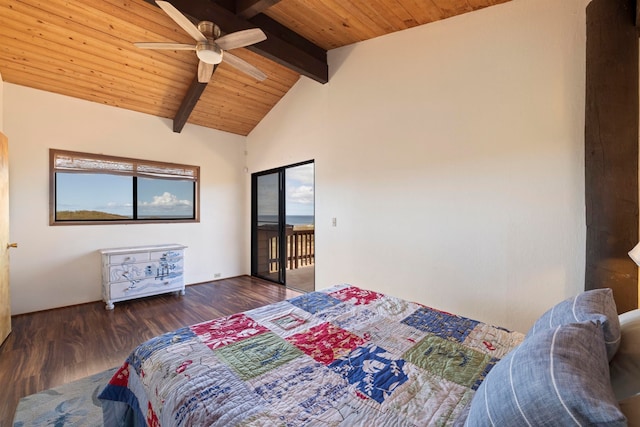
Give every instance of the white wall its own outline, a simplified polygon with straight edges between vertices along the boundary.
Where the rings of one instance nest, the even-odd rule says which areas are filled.
[[[5,83],[4,92],[4,126],[11,145],[10,166],[10,231],[13,240],[20,246],[11,252],[11,275],[12,315],[101,299],[100,258],[97,250],[101,248],[167,243],[181,243],[188,246],[185,255],[185,282],[189,284],[212,280],[216,272],[227,278],[245,273],[243,260],[247,252],[245,222],[238,214],[244,207],[245,137],[187,124],[181,134],[172,133],[170,121],[143,114]],[[201,167],[201,223],[73,226],[49,226],[49,148],[197,165]]]
[[[584,147],[585,0],[515,0],[508,3],[329,52],[330,83],[323,86],[303,78],[247,138],[248,168],[254,172],[309,159],[316,160],[316,216],[317,249],[316,287],[320,289],[343,281],[417,301],[436,307],[525,332],[539,314],[558,301],[583,289],[585,238],[584,181]],[[331,227],[331,217],[337,217],[337,227]]]

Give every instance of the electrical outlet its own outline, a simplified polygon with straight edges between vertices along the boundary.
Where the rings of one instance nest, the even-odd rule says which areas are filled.
[[[214,276],[214,278],[219,278],[221,277],[221,273],[215,273]]]

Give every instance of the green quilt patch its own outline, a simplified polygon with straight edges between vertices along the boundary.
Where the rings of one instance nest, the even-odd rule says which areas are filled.
[[[452,341],[433,335],[428,335],[405,353],[403,358],[425,370],[448,380],[466,387],[471,387],[482,373],[491,360],[490,356],[467,347],[457,342]]]
[[[239,376],[243,380],[247,380],[258,376],[290,361],[303,354],[300,350],[295,347],[272,332],[268,332],[247,339],[215,350],[215,354],[232,368]]]

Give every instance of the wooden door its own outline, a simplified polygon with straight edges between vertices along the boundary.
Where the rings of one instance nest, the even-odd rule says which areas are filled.
[[[0,344],[4,341],[11,331],[11,320],[10,309],[11,303],[9,289],[9,184],[8,161],[8,140],[6,136],[0,132]]]

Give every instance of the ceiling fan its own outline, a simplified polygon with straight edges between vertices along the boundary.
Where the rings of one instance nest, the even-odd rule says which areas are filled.
[[[207,83],[210,79],[216,65],[223,61],[260,81],[265,80],[267,76],[259,69],[238,57],[226,51],[228,50],[248,46],[265,40],[266,36],[262,30],[258,28],[239,31],[222,36],[219,27],[210,21],[202,21],[196,26],[184,15],[169,2],[156,0],[159,7],[182,28],[195,39],[196,45],[175,43],[155,43],[151,42],[133,43],[136,47],[146,49],[189,50],[195,50],[199,59],[198,72],[198,82]]]

